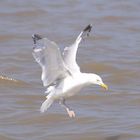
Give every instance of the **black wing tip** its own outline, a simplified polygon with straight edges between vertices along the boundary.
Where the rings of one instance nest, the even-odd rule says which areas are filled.
[[[90,32],[92,28],[92,24],[90,24],[87,26],[86,27],[83,31],[85,32],[86,31]]]
[[[42,39],[42,36],[38,34],[33,34],[32,37],[35,45],[37,43],[35,42],[39,40]]]

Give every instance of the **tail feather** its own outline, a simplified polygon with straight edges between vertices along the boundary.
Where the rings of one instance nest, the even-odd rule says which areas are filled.
[[[51,105],[53,103],[53,99],[49,98],[47,98],[42,104],[40,110],[42,113],[46,111],[47,111],[47,110]]]

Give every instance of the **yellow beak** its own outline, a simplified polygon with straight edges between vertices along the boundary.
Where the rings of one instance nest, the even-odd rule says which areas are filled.
[[[108,86],[106,84],[102,83],[100,86],[107,90],[108,90]]]

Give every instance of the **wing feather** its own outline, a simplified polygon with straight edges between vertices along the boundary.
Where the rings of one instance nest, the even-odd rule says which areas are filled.
[[[77,63],[76,60],[76,56],[79,44],[84,37],[89,35],[90,30],[91,32],[92,25],[88,25],[79,35],[76,39],[74,43],[70,46],[69,47],[65,47],[64,50],[63,55],[64,61],[66,65],[70,70],[73,74],[74,73],[80,72],[80,68]]]
[[[64,62],[59,49],[55,42],[51,41],[46,38],[42,38],[38,40],[36,40],[35,45],[33,51],[33,55],[35,59],[40,65],[42,69],[42,74],[41,78],[44,86],[48,86],[54,82],[55,82],[55,80],[63,78],[68,74],[67,69],[65,66]],[[35,39],[35,34],[34,37]]]

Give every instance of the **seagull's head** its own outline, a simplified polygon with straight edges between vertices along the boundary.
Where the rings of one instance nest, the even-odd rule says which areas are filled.
[[[98,85],[102,87],[107,90],[108,90],[108,86],[105,84],[100,76],[96,74],[91,74],[89,75],[90,81],[90,83]]]

